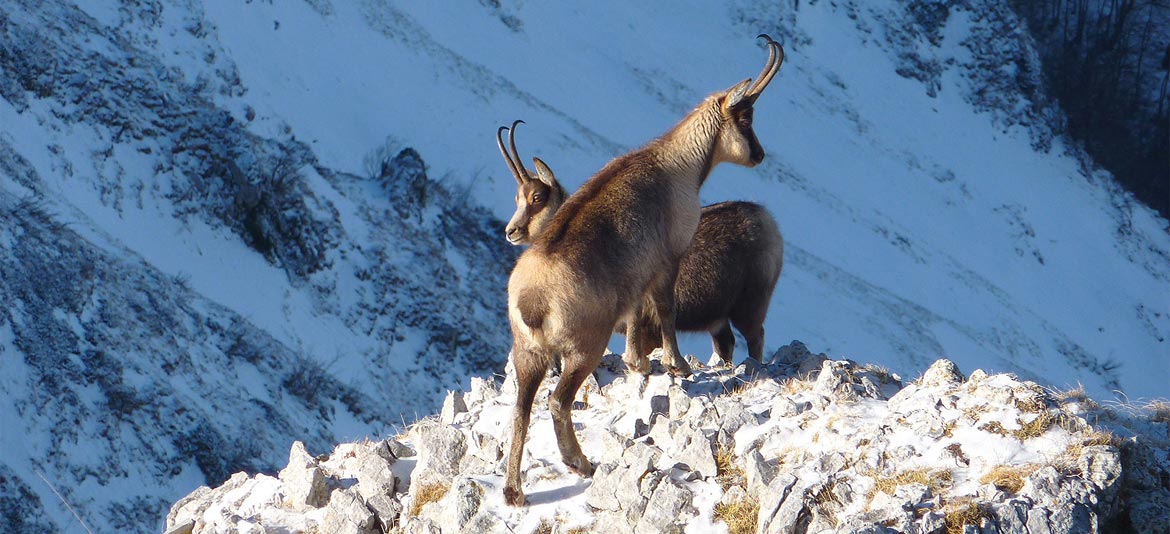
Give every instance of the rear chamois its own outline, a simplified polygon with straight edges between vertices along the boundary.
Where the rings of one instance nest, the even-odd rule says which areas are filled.
[[[690,246],[680,262],[674,293],[676,305],[675,330],[687,332],[709,332],[714,351],[726,364],[731,364],[735,341],[730,325],[735,325],[747,342],[749,356],[759,362],[763,358],[764,322],[775,285],[781,272],[783,260],[783,240],[777,224],[765,208],[755,203],[736,201],[702,207],[698,228]],[[547,164],[538,158],[533,158],[536,178],[523,166],[515,145],[515,129],[522,121],[515,121],[511,127],[501,127],[497,133],[497,143],[508,167],[517,181],[516,210],[506,228],[506,239],[514,245],[529,244],[543,232],[548,223],[567,198],[567,194]],[[655,317],[645,312],[641,317],[639,348],[647,353],[660,346],[661,333]],[[505,148],[502,133],[508,129],[511,153]],[[626,333],[624,320],[615,327],[614,332]]]
[[[516,370],[517,392],[504,492],[505,500],[512,505],[524,504],[520,476],[522,455],[534,397],[552,359],[562,359],[562,377],[548,401],[558,445],[565,465],[585,477],[594,469],[581,450],[572,426],[570,408],[578,387],[598,365],[614,325],[644,306],[659,318],[664,365],[675,375],[689,374],[690,368],[680,356],[675,335],[674,287],[680,261],[696,232],[700,214],[698,191],[713,167],[724,161],[753,168],[765,154],[752,128],[753,104],[782,64],[783,50],[774,40],[768,38],[769,60],[753,85],[751,78],[708,97],[669,131],[644,147],[611,161],[567,200],[542,233],[518,259],[508,284],[508,313],[514,340],[511,356]],[[635,348],[640,336],[640,321],[628,320],[626,361],[628,368],[645,374],[650,361]]]

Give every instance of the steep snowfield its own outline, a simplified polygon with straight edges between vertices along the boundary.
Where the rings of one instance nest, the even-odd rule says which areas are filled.
[[[770,156],[758,170],[718,168],[703,192],[706,202],[747,197],[769,206],[786,234],[789,256],[767,327],[774,342],[798,337],[845,354],[861,353],[911,372],[940,356],[1062,385],[1081,383],[1098,395],[1120,389],[1133,398],[1166,395],[1170,378],[1168,298],[1170,247],[1165,221],[1123,198],[1101,174],[1086,174],[1047,124],[1058,119],[1034,88],[1039,83],[1034,54],[1010,11],[980,2],[939,4],[931,19],[920,2],[905,10],[892,2],[816,2],[793,9],[740,2],[729,7],[683,3],[661,6],[596,3],[572,8],[538,5],[401,7],[389,2],[316,3],[293,6],[214,4],[205,13],[225,53],[234,60],[248,93],[221,101],[226,109],[256,108],[255,131],[283,121],[329,166],[357,171],[363,156],[390,124],[429,160],[434,173],[472,182],[477,195],[502,218],[511,211],[512,185],[490,138],[495,127],[523,117],[532,127],[521,135],[522,151],[542,156],[574,188],[609,158],[661,133],[703,96],[756,73],[765,55],[750,38],[761,29],[787,38],[789,60],[757,107],[756,130]],[[706,354],[705,339],[687,346]]]
[[[572,189],[610,158],[663,132],[705,95],[757,73],[765,57],[753,36],[764,30],[785,43],[789,59],[756,108],[756,131],[769,156],[757,169],[718,167],[703,191],[704,202],[748,198],[769,206],[786,237],[787,259],[767,325],[770,349],[797,337],[819,350],[872,361],[914,376],[937,358],[1063,387],[1079,383],[1100,399],[1119,389],[1133,399],[1169,394],[1170,241],[1165,222],[1129,200],[1052,134],[1059,117],[1045,100],[1030,42],[1012,14],[993,2],[764,2],[554,5],[533,2],[405,5],[382,0],[278,2],[126,2],[116,7],[87,2],[13,0],[0,8],[0,188],[4,273],[0,327],[4,427],[0,517],[72,532],[82,529],[37,473],[43,473],[90,524],[102,530],[158,525],[165,503],[206,477],[214,484],[236,469],[274,469],[283,459],[286,441],[299,438],[318,448],[329,441],[384,433],[437,407],[442,391],[502,367],[509,339],[502,312],[504,280],[515,250],[505,245],[497,218],[509,214],[514,190],[491,139],[496,127],[522,117],[521,153],[542,156]],[[244,449],[214,444],[250,426],[258,437]],[[233,325],[243,345],[207,333],[207,324]],[[123,446],[123,433],[167,443],[158,449]],[[151,312],[196,323],[178,330],[158,326]],[[180,445],[192,435],[206,437],[202,460]],[[708,341],[698,336],[684,339],[684,351],[707,355]],[[136,301],[128,317],[103,310],[107,302]],[[167,358],[199,359],[194,370],[171,369]],[[98,377],[120,373],[112,388]],[[164,421],[187,413],[178,429]],[[124,285],[125,272],[145,282]]]

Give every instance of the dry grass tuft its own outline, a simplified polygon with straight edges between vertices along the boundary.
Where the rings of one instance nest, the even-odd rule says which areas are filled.
[[[1099,404],[1088,396],[1082,384],[1078,384],[1076,388],[1069,389],[1064,391],[1055,391],[1051,392],[1051,396],[1056,402],[1062,406],[1073,404],[1078,404],[1082,410],[1094,410],[1099,408]]]
[[[887,477],[874,472],[867,474],[875,480],[874,493],[879,491],[893,496],[898,487],[913,484],[920,484],[926,486],[935,494],[951,484],[953,477],[949,470],[919,468],[899,472]]]
[[[948,506],[944,512],[944,518],[947,534],[962,534],[966,525],[970,525],[978,527],[983,520],[991,518],[990,514],[984,509],[978,506],[977,502],[972,499],[967,499]]]
[[[717,504],[714,509],[714,518],[728,524],[729,534],[751,534],[756,532],[759,512],[759,503],[750,497],[726,504]]]
[[[733,452],[721,446],[716,449],[715,457],[717,472],[716,480],[721,484],[723,490],[727,491],[730,487],[735,485],[746,486],[746,478],[743,469],[738,466],[734,463],[735,458]]]
[[[533,534],[553,534],[554,530],[555,523],[547,518],[543,518]]]
[[[999,421],[991,421],[980,426],[979,430],[986,432],[1003,436],[1008,436],[1009,433],[1003,426]]]
[[[1025,479],[1039,469],[1042,466],[1035,464],[1024,464],[1026,465],[1013,466],[1003,465],[997,466],[980,478],[980,484],[991,484],[1000,490],[1013,494],[1017,494],[1024,485]]]
[[[417,516],[425,505],[430,503],[437,502],[445,496],[449,489],[449,485],[442,483],[429,483],[421,486],[412,499],[409,514],[411,516]]]
[[[1021,428],[1011,431],[1011,435],[1021,441],[1041,436],[1050,428],[1058,422],[1058,418],[1048,411],[1044,410],[1036,414],[1036,416],[1027,422],[1017,417],[1017,422]]]
[[[1026,397],[1014,397],[1012,403],[1017,409],[1024,413],[1042,413],[1047,411],[1047,405],[1042,395],[1030,395]]]
[[[1162,423],[1170,423],[1170,401],[1163,399],[1157,399],[1144,404],[1146,405],[1142,408],[1149,413],[1151,421]]]
[[[793,396],[802,392],[808,391],[812,388],[813,382],[792,377],[784,380],[780,383],[781,389],[781,393],[787,396]]]

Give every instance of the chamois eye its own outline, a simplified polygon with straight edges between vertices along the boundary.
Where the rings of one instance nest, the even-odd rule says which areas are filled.
[[[532,202],[535,203],[542,203],[544,200],[544,196],[540,194],[534,194],[532,198]]]

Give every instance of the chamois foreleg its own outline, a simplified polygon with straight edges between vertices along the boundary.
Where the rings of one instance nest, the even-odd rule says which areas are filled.
[[[534,350],[522,347],[518,342],[513,347],[512,354],[517,380],[517,397],[512,419],[512,437],[507,465],[504,493],[506,503],[512,506],[523,506],[525,499],[520,478],[522,471],[521,467],[526,437],[535,396],[542,380],[547,370],[549,359],[541,356]]]

